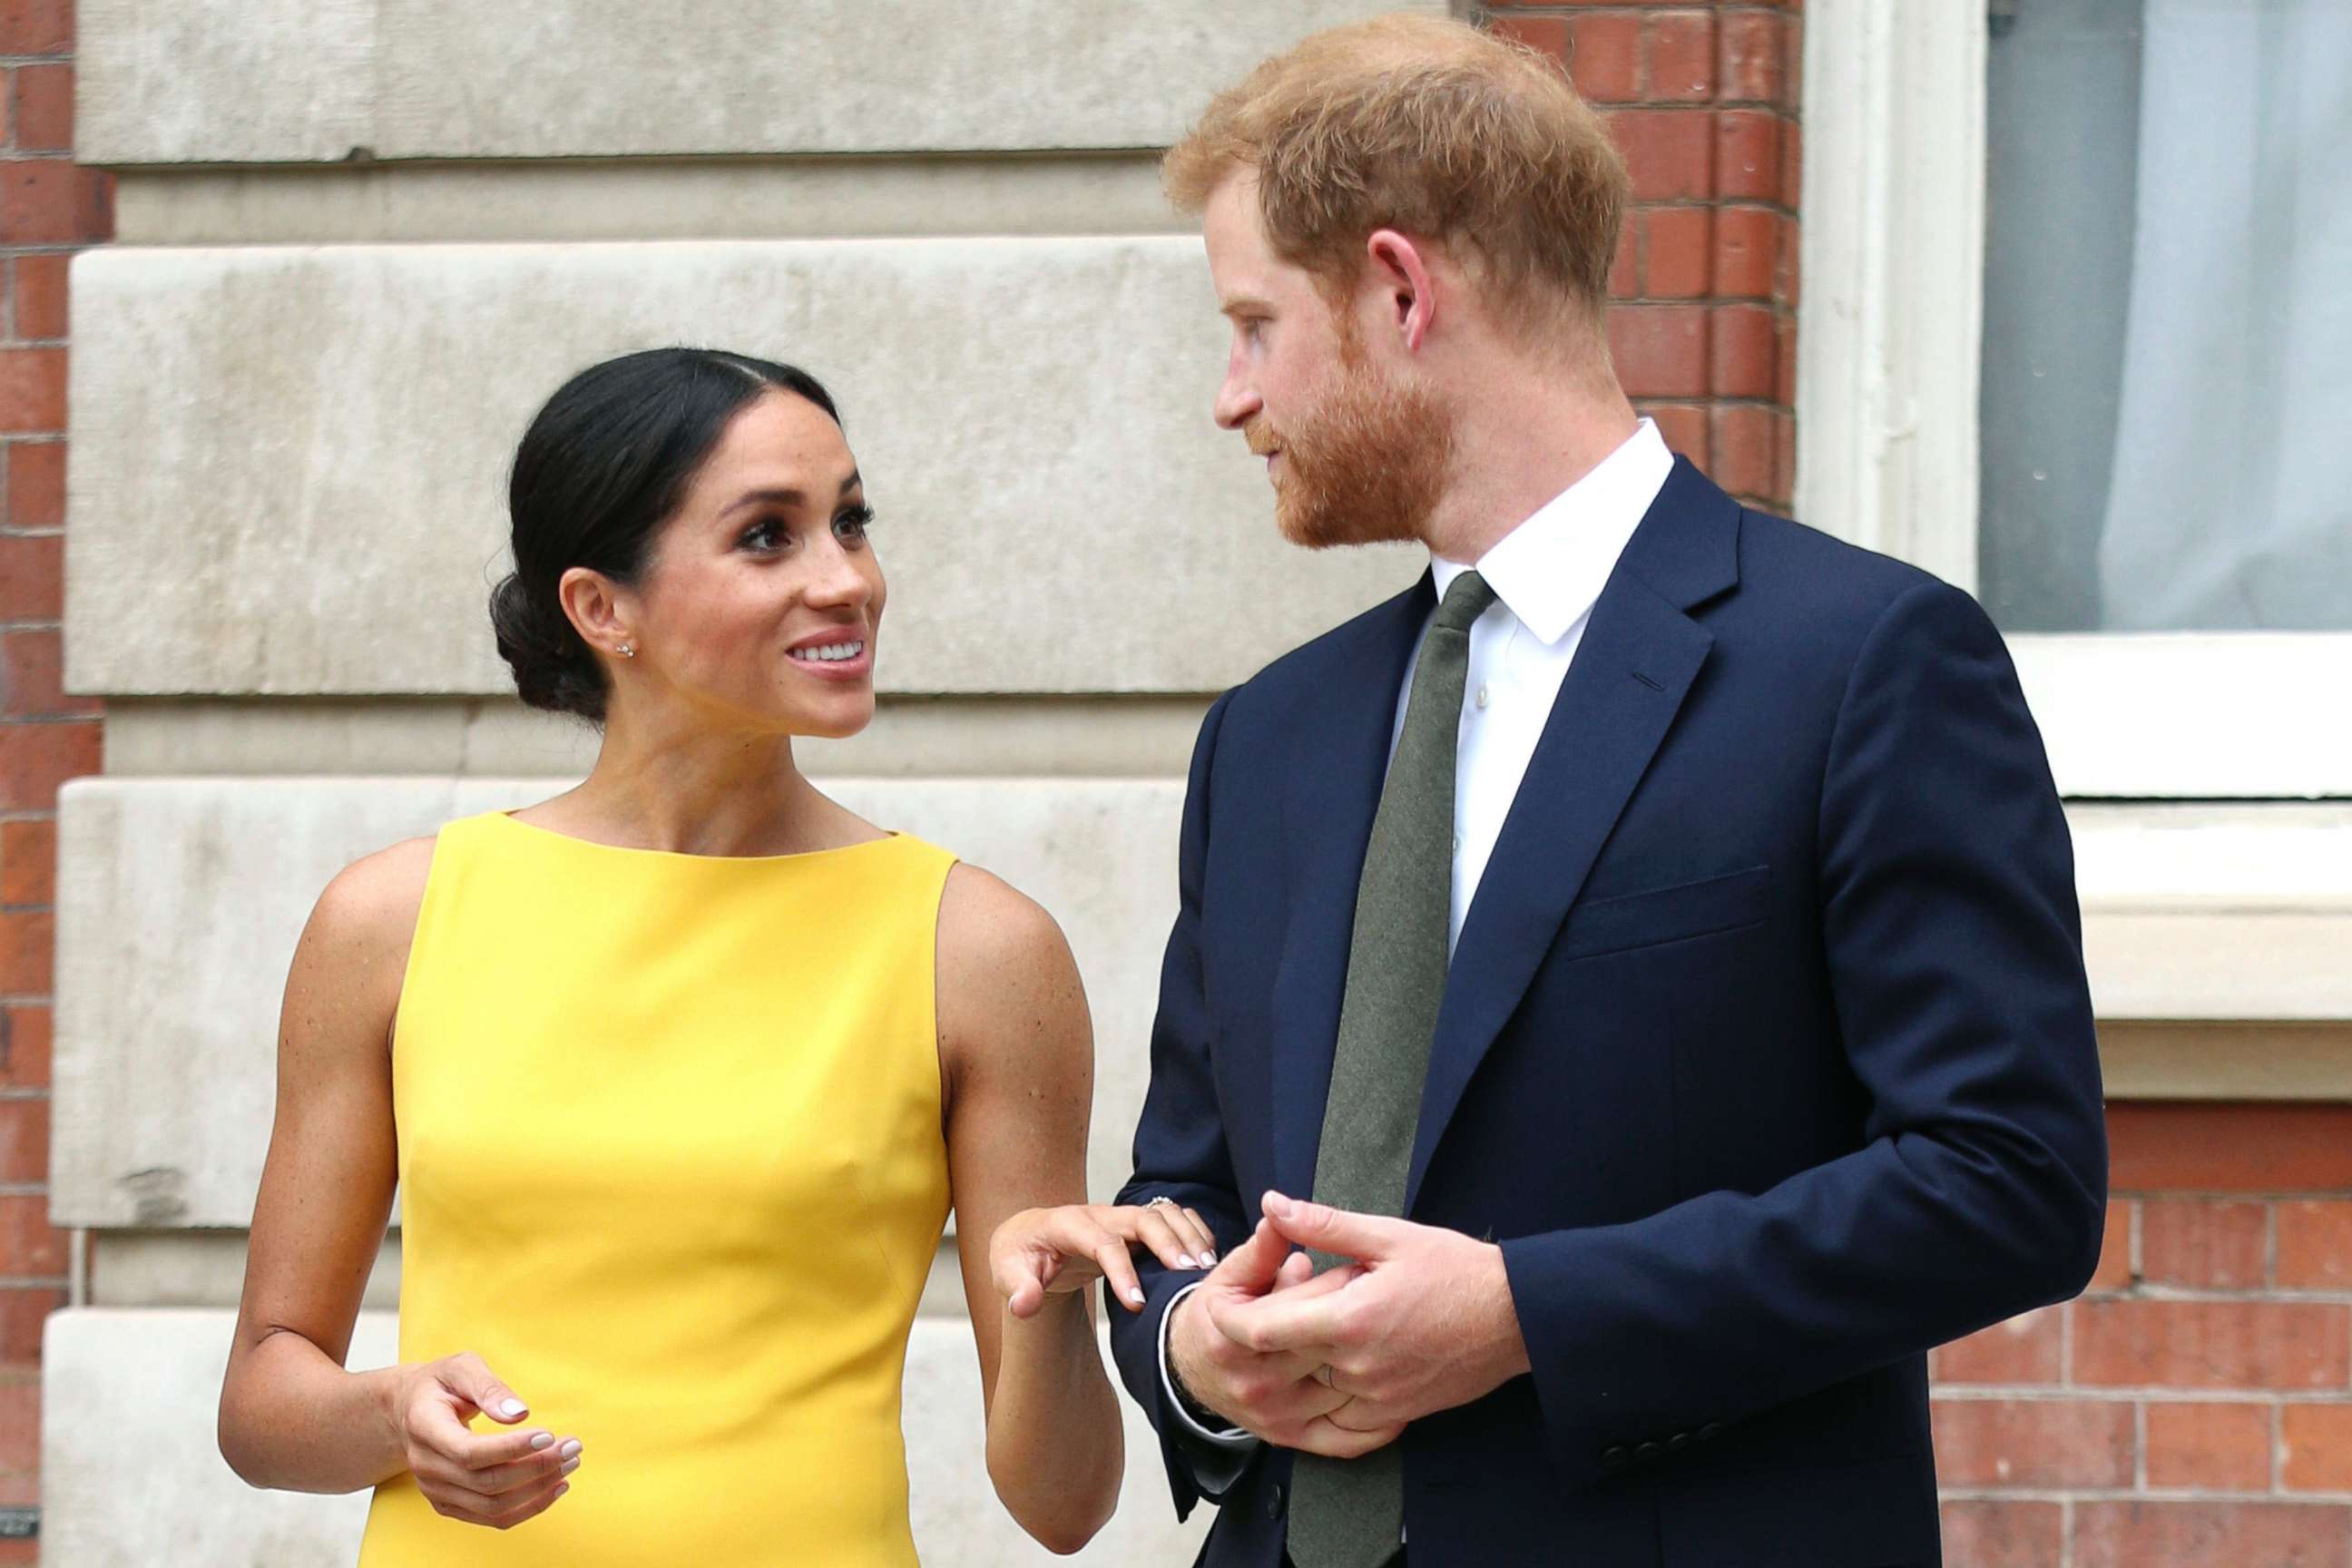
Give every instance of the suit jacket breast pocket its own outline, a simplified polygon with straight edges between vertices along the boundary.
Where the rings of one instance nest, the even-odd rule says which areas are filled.
[[[1560,952],[1565,959],[1575,960],[1715,934],[1761,922],[1769,913],[1769,867],[1759,866],[1707,879],[1580,903],[1570,913],[1562,931]]]

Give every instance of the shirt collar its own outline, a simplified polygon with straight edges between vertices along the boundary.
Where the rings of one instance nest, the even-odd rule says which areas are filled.
[[[1675,459],[1653,421],[1643,417],[1632,437],[1580,479],[1516,527],[1480,559],[1475,567],[1508,610],[1545,645],[1555,644],[1591,610],[1624,548],[1670,476]],[[1432,556],[1432,567],[1440,600],[1467,565]]]

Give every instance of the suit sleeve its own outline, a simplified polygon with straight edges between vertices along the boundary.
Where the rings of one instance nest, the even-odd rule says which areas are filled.
[[[2067,828],[2042,746],[2002,642],[1979,606],[1961,592],[1930,581],[1890,604],[1858,649],[1829,746],[1819,806],[1820,920],[1835,1012],[1848,1061],[1871,1100],[1863,1148],[1755,1195],[1719,1191],[1631,1224],[1539,1235],[1503,1244],[1506,1264],[1556,1463],[1571,1480],[1592,1480],[1639,1449],[1768,1409],[2081,1289],[2097,1262],[2106,1185],[2104,1112]]]
[[[1191,765],[1180,840],[1179,911],[1166,948],[1158,1010],[1150,1041],[1150,1082],[1134,1140],[1134,1173],[1117,1196],[1120,1205],[1144,1204],[1162,1194],[1198,1211],[1207,1222],[1222,1254],[1248,1236],[1213,1079],[1202,969],[1202,904],[1208,845],[1213,756],[1231,692],[1213,704],[1204,721]],[[1160,1349],[1162,1323],[1175,1298],[1201,1275],[1165,1268],[1146,1251],[1136,1254],[1147,1305],[1137,1313],[1107,1298],[1113,1352],[1123,1382],[1160,1433],[1162,1456],[1179,1516],[1186,1516],[1212,1485],[1229,1482],[1235,1469],[1233,1452],[1196,1438],[1160,1375]]]

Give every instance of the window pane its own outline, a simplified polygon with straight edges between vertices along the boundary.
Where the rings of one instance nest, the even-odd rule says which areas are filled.
[[[2344,0],[2018,0],[1993,37],[1990,54],[1980,586],[1994,616],[2011,630],[2352,629],[2352,5]]]

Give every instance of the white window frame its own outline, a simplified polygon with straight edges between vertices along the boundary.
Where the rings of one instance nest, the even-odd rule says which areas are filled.
[[[1841,537],[1907,559],[1972,592],[1977,581],[1979,365],[1982,350],[1988,31],[1986,0],[1812,0],[1806,9],[1796,515]],[[2074,799],[2304,799],[2352,797],[2352,633],[2087,634],[2020,634],[2008,638],[2063,793]]]

